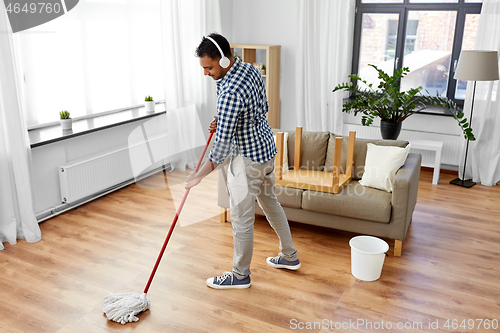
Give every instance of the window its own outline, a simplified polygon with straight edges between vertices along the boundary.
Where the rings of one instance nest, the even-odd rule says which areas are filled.
[[[83,0],[73,9],[66,14],[54,20],[28,30],[15,34],[19,49],[22,84],[24,95],[28,126],[58,121],[59,111],[68,110],[73,118],[95,113],[137,105],[144,103],[144,96],[151,95],[157,100],[164,99],[163,60],[160,7],[160,0],[135,2],[123,0]]]
[[[401,89],[406,90],[412,87],[423,86],[424,92],[434,95],[438,92],[442,95],[455,100],[459,105],[463,103],[467,82],[453,80],[453,73],[461,51],[473,49],[482,3],[476,0],[357,0],[352,72],[374,84],[378,83],[377,74],[368,64],[373,64],[390,74],[403,67],[409,67],[410,73],[401,81]]]

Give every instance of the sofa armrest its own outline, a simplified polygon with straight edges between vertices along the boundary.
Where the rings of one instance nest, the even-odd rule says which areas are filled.
[[[407,230],[412,218],[413,212],[417,201],[417,197],[419,182],[421,162],[421,154],[409,153],[405,164],[400,168],[396,174],[393,186],[392,199],[391,198],[392,209],[391,224],[400,225],[400,227],[395,227],[398,233],[393,237],[398,240],[403,241],[406,235]]]

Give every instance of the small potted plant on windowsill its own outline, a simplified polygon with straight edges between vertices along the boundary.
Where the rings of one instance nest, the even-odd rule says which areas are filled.
[[[70,114],[69,112],[65,110],[66,111],[62,111],[58,114],[60,114],[60,123],[63,130],[71,130],[72,128],[72,119],[70,118]]]
[[[155,103],[153,99],[154,98],[150,96],[146,96],[145,99],[145,107],[146,113],[151,113],[155,112]]]

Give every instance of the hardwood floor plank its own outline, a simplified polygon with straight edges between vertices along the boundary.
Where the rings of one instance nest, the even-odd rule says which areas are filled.
[[[93,333],[93,331],[82,328],[76,325],[71,323],[71,324],[66,325],[57,331],[56,333]]]

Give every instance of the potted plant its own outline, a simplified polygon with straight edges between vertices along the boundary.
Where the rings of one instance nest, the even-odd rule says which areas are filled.
[[[63,130],[68,130],[72,129],[72,119],[70,118],[70,114],[67,110],[59,112],[60,116],[60,123]]]
[[[145,109],[147,113],[154,112],[155,112],[155,103],[153,99],[154,98],[150,96],[146,96],[145,99]]]
[[[368,83],[357,75],[349,75],[349,77],[360,82],[364,83],[367,88],[362,88],[352,83],[343,83],[338,85],[334,88],[333,92],[340,90],[349,91],[352,97],[351,100],[344,104],[342,111],[348,113],[354,112],[354,116],[361,112],[362,116],[361,122],[363,126],[367,126],[373,123],[374,118],[380,118],[380,125],[382,138],[387,139],[397,139],[403,121],[410,116],[432,106],[440,106],[450,111],[460,126],[466,139],[475,140],[472,130],[462,110],[458,108],[455,102],[436,93],[436,96],[422,95],[422,87],[412,88],[407,91],[401,91],[400,86],[401,79],[410,72],[408,67],[401,68],[394,73],[394,77],[389,75],[374,65],[368,65],[375,69],[378,73],[378,77],[381,81],[377,88],[374,88],[372,83]]]
[[[266,66],[263,64],[257,63],[253,63],[253,64],[256,68],[261,74],[261,75],[265,75],[266,73]]]

